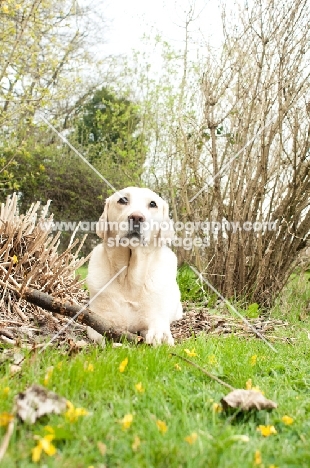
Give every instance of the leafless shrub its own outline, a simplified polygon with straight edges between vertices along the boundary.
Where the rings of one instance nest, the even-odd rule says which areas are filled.
[[[82,301],[86,299],[86,294],[81,287],[81,281],[75,275],[75,270],[87,260],[83,258],[79,259],[78,256],[82,243],[73,254],[73,250],[78,241],[73,242],[62,255],[57,252],[60,233],[54,236],[50,234],[49,224],[53,218],[47,216],[49,204],[41,208],[39,217],[38,212],[41,203],[33,204],[25,215],[19,215],[17,208],[17,197],[15,193],[6,199],[6,204],[1,204],[0,225],[0,281],[1,301],[0,306],[4,314],[10,314],[11,309],[16,308],[21,293],[27,288],[31,288],[44,292],[61,299]]]
[[[207,279],[228,298],[236,295],[269,307],[298,263],[309,242],[310,218],[309,202],[310,188],[310,162],[309,145],[310,141],[308,80],[309,76],[309,3],[305,0],[241,2],[223,9],[223,44],[215,51],[210,46],[201,83],[202,103],[202,118],[197,117],[194,123],[181,105],[177,114],[178,121],[171,133],[171,149],[168,153],[164,170],[167,182],[156,184],[170,196],[174,220],[198,222],[205,220],[227,224],[233,222],[241,224],[235,233],[231,227],[198,234],[205,238],[205,244],[190,251],[178,250],[179,260],[195,264]],[[186,79],[187,55],[185,50],[183,79],[181,85],[181,94],[186,95]],[[244,222],[251,222],[252,229],[244,229]]]

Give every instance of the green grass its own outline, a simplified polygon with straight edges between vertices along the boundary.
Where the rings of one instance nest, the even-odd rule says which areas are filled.
[[[175,347],[173,351],[185,356],[184,348],[195,349],[198,356],[190,358],[235,387],[244,388],[249,378],[265,392],[265,396],[277,402],[279,407],[271,413],[264,411],[231,419],[213,410],[213,402],[218,402],[228,391],[193,367],[170,355],[171,348],[164,346],[156,348],[128,345],[115,349],[108,345],[106,349],[91,347],[72,357],[64,349],[60,352],[52,349],[27,356],[20,373],[10,377],[8,361],[0,369],[0,411],[11,411],[15,395],[33,383],[43,384],[47,370],[51,365],[54,369],[46,387],[69,399],[75,406],[87,409],[90,414],[78,418],[76,422],[68,422],[63,415],[47,416],[31,426],[17,421],[9,447],[1,466],[26,468],[36,466],[62,468],[113,467],[128,468],[214,468],[244,468],[258,466],[267,468],[271,466],[299,468],[310,466],[310,351],[308,335],[309,316],[300,321],[300,315],[310,297],[309,282],[295,278],[289,288],[282,296],[273,313],[278,317],[286,316],[291,324],[278,334],[296,338],[290,343],[274,341],[277,353],[272,352],[264,343],[256,339],[240,339],[234,336],[193,338]],[[43,435],[45,425],[62,428],[65,439],[53,441],[58,452],[51,457],[43,454],[39,465],[31,462],[31,449],[37,444],[34,435]],[[274,425],[278,433],[265,438],[257,431],[257,425]],[[133,414],[133,424],[126,430],[122,429],[121,419],[127,414]],[[157,429],[156,420],[163,420],[169,429],[163,434]],[[199,436],[192,446],[183,439],[194,432]],[[287,427],[281,420],[285,414],[294,418],[293,424]],[[254,465],[255,451],[261,451],[262,465]],[[123,374],[119,370],[119,365],[127,357],[129,362]],[[132,445],[137,435],[142,445],[134,452]],[[101,455],[97,442],[106,444],[106,455]],[[139,393],[134,386],[140,381],[145,392]],[[4,436],[5,428],[0,427],[0,437]],[[253,366],[251,356],[258,356]],[[4,390],[7,386],[11,389],[7,396]],[[248,442],[243,441],[241,436],[248,436]]]
[[[87,264],[85,264],[81,266],[77,271],[78,275],[80,275],[81,279],[86,279],[88,268]]]

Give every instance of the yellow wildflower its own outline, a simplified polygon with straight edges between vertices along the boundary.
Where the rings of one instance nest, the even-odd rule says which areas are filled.
[[[198,437],[197,433],[195,432],[192,433],[188,436],[184,438],[185,441],[191,445],[193,445],[196,441]]]
[[[176,363],[174,366],[176,370],[181,371],[181,366],[180,365]]]
[[[0,414],[0,426],[4,426],[6,427],[14,418],[15,417],[11,414],[6,412],[4,412]]]
[[[47,368],[47,371],[45,375],[44,382],[44,384],[46,387],[53,373],[54,367],[52,366]]]
[[[65,413],[65,417],[71,422],[76,422],[78,418],[78,417],[87,415],[89,414],[87,410],[83,408],[75,408],[73,404],[69,401],[67,399],[67,405],[68,409]]]
[[[284,424],[287,425],[291,425],[294,421],[295,420],[291,417],[287,415],[284,415],[281,419]]]
[[[264,394],[264,392],[258,387],[260,386],[253,386],[252,383],[252,379],[248,379],[248,381],[246,383],[246,390],[251,390],[259,392],[262,394]]]
[[[191,351],[188,349],[184,349],[184,351],[189,357],[193,357],[198,356],[196,352],[195,353],[195,349],[192,349]]]
[[[258,357],[257,355],[253,355],[250,360],[251,366],[254,366],[257,362],[257,357]]]
[[[133,451],[137,451],[139,448],[141,444],[141,441],[139,437],[137,436],[136,435],[132,444],[132,449]]]
[[[254,455],[254,465],[261,465],[262,463],[262,459],[261,454],[259,450],[257,450]]]
[[[91,363],[86,362],[84,365],[84,370],[88,372],[93,372],[94,370],[94,365]]]
[[[252,389],[252,379],[248,379],[246,383],[246,390],[248,390]]]
[[[131,425],[133,421],[133,415],[131,414],[126,414],[121,421],[123,430],[127,430]]]
[[[47,425],[47,426],[44,427],[44,430],[49,433],[55,435],[55,432],[52,426]]]
[[[127,366],[128,362],[128,357],[127,357],[120,363],[119,367],[119,371],[122,373],[124,372]]]
[[[277,434],[277,432],[274,426],[272,425],[263,426],[265,425],[259,425],[257,429],[257,431],[261,432],[261,433],[264,437],[268,437],[273,434]]]
[[[221,405],[220,404],[215,402],[214,404],[213,402],[212,408],[215,413],[219,413],[222,412],[223,409]]]
[[[37,436],[34,437],[38,440],[38,444],[32,450],[32,461],[35,462],[39,462],[43,451],[47,454],[47,455],[52,456],[56,453],[56,447],[51,443],[55,436],[54,434],[48,434],[42,438]]]
[[[11,259],[13,263],[13,265],[16,265],[18,262],[18,257],[14,254],[11,258]]]
[[[168,428],[165,422],[161,420],[157,420],[156,423],[157,427],[160,432],[164,434],[165,433],[167,432]]]
[[[2,391],[3,395],[6,396],[7,396],[10,391],[10,388],[8,387],[4,387]]]
[[[218,364],[217,363],[217,360],[214,354],[213,354],[209,356],[208,359],[209,364],[214,365]]]
[[[145,390],[143,387],[141,382],[140,382],[136,384],[135,383],[135,388],[139,393],[143,393]]]

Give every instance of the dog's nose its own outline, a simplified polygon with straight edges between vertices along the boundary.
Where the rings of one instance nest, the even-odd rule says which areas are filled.
[[[128,216],[128,220],[133,222],[134,225],[137,224],[141,223],[145,221],[145,219],[144,215],[140,212],[135,212]]]

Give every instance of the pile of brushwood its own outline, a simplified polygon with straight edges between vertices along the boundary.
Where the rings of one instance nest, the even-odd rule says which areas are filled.
[[[72,235],[69,246],[63,253],[58,252],[59,240],[61,233],[53,233],[52,226],[52,216],[48,216],[49,203],[42,207],[39,202],[32,205],[24,215],[18,213],[18,195],[14,194],[6,199],[6,203],[1,205],[0,222],[0,340],[8,344],[13,344],[19,341],[21,345],[28,346],[38,345],[39,342],[53,336],[56,343],[62,343],[80,335],[84,337],[87,325],[112,338],[118,338],[123,335],[129,340],[137,338],[121,330],[111,330],[102,318],[91,312],[87,307],[88,294],[82,286],[83,282],[76,274],[76,270],[86,262],[88,258],[79,258],[79,253],[86,236],[80,242]]]

